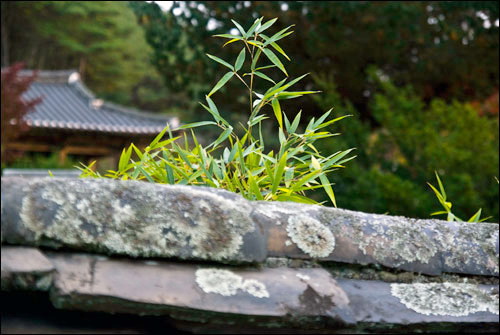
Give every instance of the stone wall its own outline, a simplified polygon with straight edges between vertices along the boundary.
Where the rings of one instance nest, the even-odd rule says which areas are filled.
[[[2,290],[39,290],[49,292],[53,306],[62,309],[153,315],[175,319],[178,328],[198,332],[223,332],[229,330],[319,331],[331,333],[339,331],[383,331],[391,329],[454,330],[483,325],[490,331],[498,330],[498,270],[499,236],[497,223],[459,223],[434,220],[419,220],[294,203],[249,201],[234,193],[210,188],[100,179],[25,178],[2,178],[1,236],[2,244]]]

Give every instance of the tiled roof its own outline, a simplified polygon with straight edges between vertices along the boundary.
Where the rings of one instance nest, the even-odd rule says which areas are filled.
[[[71,71],[39,71],[36,80],[24,95],[25,99],[33,99],[42,96],[42,102],[35,106],[35,111],[25,116],[27,123],[34,128],[65,129],[131,134],[155,134],[161,131],[169,123],[172,129],[178,127],[180,121],[175,117],[169,117],[124,107],[97,99],[93,93],[83,84],[78,73]],[[33,71],[22,71],[21,75],[28,75]]]

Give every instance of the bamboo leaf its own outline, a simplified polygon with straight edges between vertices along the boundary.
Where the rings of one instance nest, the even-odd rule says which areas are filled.
[[[281,100],[292,99],[300,97],[304,95],[311,94],[319,93],[322,91],[296,91],[294,92],[284,91],[280,93],[279,93],[277,97]]]
[[[345,118],[352,116],[353,115],[345,115],[328,121],[324,123],[320,124],[317,126],[313,126],[313,129],[318,130],[322,128],[326,127]],[[318,121],[317,123],[319,123]]]
[[[246,53],[245,50],[245,48],[243,48],[240,52],[235,63],[235,71],[239,71],[241,68],[244,62]]]
[[[446,211],[436,211],[438,212],[434,212],[430,214],[432,216],[445,214],[449,213]]]
[[[290,133],[290,122],[286,114],[287,113],[283,113],[284,122],[285,124],[285,128],[288,133]]]
[[[235,42],[241,40],[241,38],[236,38],[232,39],[229,41],[223,44],[223,48],[224,47],[227,45]]]
[[[311,156],[311,166],[316,170],[321,170],[321,165],[317,159],[313,156]]]
[[[140,159],[142,160],[143,155],[141,151],[132,143],[131,146],[135,152],[136,154],[139,158]]]
[[[301,110],[296,116],[293,121],[291,127],[290,125],[290,129],[289,133],[295,133],[296,130],[299,124],[301,115]]]
[[[280,185],[283,178],[283,174],[285,170],[287,159],[287,152],[284,152],[283,156],[280,159],[277,168],[276,168],[272,184],[272,193],[276,193],[276,191],[279,185]]]
[[[124,148],[120,157],[119,164],[119,168],[118,166],[119,171],[124,171],[126,170],[126,166],[130,158],[132,150],[132,148],[130,145],[128,149],[126,149]]]
[[[212,36],[216,37],[219,37],[231,39],[244,39],[241,36],[229,34],[219,34],[215,35]]]
[[[256,52],[252,61],[251,68],[252,71],[255,70],[256,65],[258,60],[259,59],[262,52],[262,49],[259,48]]]
[[[467,221],[470,222],[479,222],[481,214],[482,209],[481,208]]]
[[[246,33],[242,26],[234,20],[232,18],[231,20],[236,27],[239,31],[241,34],[241,35],[245,37],[246,35]]]
[[[171,166],[170,165],[166,165],[165,170],[166,170],[167,178],[167,182],[170,184],[174,184],[175,182],[174,172]]]
[[[247,32],[247,37],[250,37],[258,27],[261,23],[263,19],[262,17],[255,20],[253,25],[251,26]]]
[[[276,82],[272,79],[266,75],[258,71],[255,71],[254,74],[261,78],[271,82],[274,84],[276,84]]]
[[[277,51],[281,54],[289,61],[290,61],[290,59],[286,53],[284,51],[277,43],[274,42],[269,44]]]
[[[257,200],[264,200],[264,198],[262,195],[258,185],[256,181],[254,176],[251,174],[249,174],[248,177],[248,182],[250,189],[251,193],[254,195]]]
[[[300,179],[295,183],[292,184],[290,188],[293,191],[295,191],[303,185],[311,181],[316,178],[321,174],[324,173],[320,170],[316,170],[306,174]]]
[[[270,61],[274,64],[287,76],[288,76],[288,74],[284,66],[277,56],[270,50],[268,49],[263,49],[264,54],[267,56]]]
[[[297,194],[289,195],[282,194],[278,195],[276,200],[279,201],[289,201],[302,203],[309,204],[317,204],[317,202],[309,198]]]
[[[227,72],[214,87],[208,95],[208,97],[209,97],[217,91],[223,86],[233,77],[234,73],[232,72]]]
[[[284,33],[289,29],[291,28],[295,25],[290,25],[292,26],[287,27],[273,35],[272,37],[268,37],[262,34],[261,35],[265,40],[264,46],[266,46],[279,40],[287,36],[292,33],[294,32],[292,31],[293,32]]]
[[[349,150],[342,151],[333,155],[328,157],[328,160],[323,166],[324,169],[327,169],[334,164],[335,164],[341,160],[344,157],[354,150],[355,149],[347,149]]]
[[[248,40],[247,43],[254,46],[258,47],[260,49],[262,47],[263,43],[259,41],[253,40]]]
[[[286,139],[283,129],[280,127],[278,130],[278,135],[281,148],[283,148],[284,144],[286,143]]]
[[[277,66],[275,65],[266,65],[268,66],[264,66],[256,68],[255,70],[259,71],[260,70],[268,69],[269,68],[273,68]]]
[[[213,143],[208,146],[210,147],[215,147],[221,143],[229,137],[232,132],[233,128],[231,127],[226,129],[221,133],[221,134]]]
[[[209,106],[209,111],[215,115],[217,115],[220,119],[220,114],[217,108],[217,107],[213,101],[209,96],[206,96],[206,100]]]
[[[321,183],[324,189],[327,194],[335,207],[337,207],[335,196],[330,182],[325,174],[323,174],[319,176]]]
[[[257,116],[250,121],[249,119],[248,124],[249,126],[253,126],[258,123],[265,119],[268,119],[268,117],[264,115],[259,115]]]
[[[138,170],[144,175],[149,182],[153,183],[155,182],[153,178],[139,165],[138,167],[137,165]]]
[[[185,129],[194,128],[206,125],[217,125],[217,123],[213,121],[199,121],[201,122],[196,122],[188,124],[186,124],[178,128],[179,129]]]
[[[262,26],[257,29],[257,33],[260,33],[266,30],[274,24],[277,20],[277,18],[273,18],[275,19],[272,19],[263,24],[262,25]]]
[[[289,188],[290,184],[293,179],[294,175],[294,167],[290,167],[292,168],[286,168],[285,171],[284,182],[285,180],[285,187],[288,188]]]
[[[278,122],[280,128],[282,129],[283,127],[282,113],[278,98],[274,100],[272,100],[272,107],[276,118]]]
[[[206,54],[208,57],[217,62],[227,67],[233,71],[234,71],[234,67],[230,64],[223,60],[215,56],[208,54]]]
[[[437,172],[435,171],[436,178],[438,182],[439,187],[441,192],[441,194],[444,200],[446,200],[447,197],[442,183]]]
[[[293,85],[309,74],[305,74],[295,79],[284,85],[282,85],[284,81],[279,82],[276,86],[268,90],[264,96],[264,99],[266,99],[285,90]],[[292,93],[294,92],[289,92]]]
[[[169,126],[166,126],[153,140],[149,145],[152,148],[154,148],[157,143],[161,140],[169,128]]]
[[[329,110],[325,113],[317,120],[313,126],[313,128],[318,126],[319,125],[324,122],[324,121],[330,114],[332,110],[331,108],[330,110]]]
[[[436,196],[441,204],[447,211],[449,214],[451,209],[447,204],[445,200],[438,190],[431,184],[429,183],[427,183],[431,188],[434,192]]]
[[[180,136],[176,136],[178,137],[167,139],[169,140],[162,141],[158,143],[153,147],[151,147],[151,149],[155,149],[165,147],[169,144],[175,141],[180,138]]]

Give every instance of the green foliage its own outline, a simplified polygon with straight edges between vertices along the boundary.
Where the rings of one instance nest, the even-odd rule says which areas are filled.
[[[386,148],[373,158],[383,162],[383,155],[389,152],[392,156],[393,171],[422,185],[431,178],[435,169],[442,175],[446,175],[449,185],[449,193],[459,209],[457,215],[464,216],[471,216],[477,206],[484,208],[490,213],[498,216],[498,188],[493,178],[498,172],[499,161],[498,152],[499,148],[498,117],[481,116],[471,105],[457,102],[446,103],[440,99],[433,99],[427,104],[421,100],[410,87],[398,88],[390,81],[382,81],[371,75],[381,88],[381,92],[375,95],[371,108],[376,119],[382,126],[378,142]]]
[[[152,80],[157,76],[154,68],[150,63],[151,48],[146,41],[143,30],[137,22],[134,12],[124,2],[102,1],[37,1],[32,3],[21,1],[10,2],[2,1],[2,65],[16,61],[25,61],[28,68],[49,70],[78,69],[88,86],[103,98],[110,99],[119,103],[131,103],[131,92],[146,78]]]
[[[341,86],[341,96],[353,103],[364,120],[371,118],[366,92],[373,93],[371,85],[364,73],[371,64],[383,70],[399,85],[412,85],[419,96],[425,101],[438,97],[448,102],[454,99],[463,102],[486,98],[498,85],[498,39],[499,29],[494,23],[499,17],[498,2],[490,1],[379,2],[375,1],[253,1],[249,2],[233,1],[180,1],[174,3],[170,10],[163,13],[157,5],[152,3],[132,2],[142,10],[136,12],[154,50],[156,66],[173,92],[180,89],[189,91],[188,98],[198,97],[207,89],[202,89],[223,67],[217,68],[206,61],[205,53],[212,54],[217,47],[217,39],[210,38],[209,21],[214,34],[228,34],[233,27],[226,17],[232,17],[243,26],[250,26],[258,15],[281,18],[272,27],[278,30],[283,29],[300,19],[302,23],[293,41],[283,41],[282,47],[294,55],[294,63],[287,69],[294,73],[300,73],[306,69],[312,73],[332,72]],[[218,102],[221,112],[239,110],[243,102],[232,99]],[[307,118],[318,115],[310,101],[303,99],[303,116]],[[234,52],[235,43],[230,43],[218,54],[224,59]],[[237,87],[225,87],[228,96],[241,96],[241,90]],[[298,84],[305,88],[313,83],[310,76]]]
[[[444,209],[444,211],[440,211],[434,212],[430,215],[447,215],[447,221],[460,221],[460,222],[464,221],[459,218],[451,211],[452,205],[451,201],[447,201],[447,196],[442,183],[437,172],[435,172],[437,181],[438,181],[439,190],[431,184],[427,183],[431,188],[435,194],[438,200]],[[467,222],[482,222],[487,220],[492,217],[480,219],[481,215],[482,209],[479,209]]]
[[[264,71],[275,68],[288,75],[285,67],[279,57],[289,58],[277,42],[290,34],[290,26],[270,36],[263,34],[277,19],[264,22],[261,18],[255,20],[248,30],[244,30],[237,22],[233,22],[241,35],[220,34],[215,37],[229,39],[227,43],[239,43],[241,48],[234,63],[212,55],[207,56],[230,70],[222,76],[205,98],[206,103],[200,105],[212,115],[214,121],[202,121],[184,125],[179,129],[191,129],[193,146],[189,142],[185,133],[183,145],[178,144],[180,136],[175,137],[167,126],[143,152],[133,144],[122,152],[117,171],[110,170],[103,176],[111,178],[147,180],[151,182],[210,186],[236,192],[251,200],[295,201],[314,204],[318,202],[306,196],[306,191],[322,188],[332,203],[336,206],[335,195],[327,175],[354,157],[348,157],[352,149],[337,152],[324,157],[314,145],[317,140],[336,136],[325,129],[346,116],[329,119],[330,110],[318,118],[312,118],[305,128],[300,127],[301,112],[289,119],[281,107],[281,101],[312,94],[318,91],[294,91],[288,90],[307,75],[290,80],[284,79],[272,85],[260,93],[254,89],[254,83],[258,78],[270,82]],[[212,97],[229,82],[237,78],[248,91],[249,118],[246,125],[241,125],[243,135],[238,135],[234,128],[220,113]],[[262,122],[268,118],[266,111],[272,111],[278,125],[279,149],[270,151],[266,148],[262,130]],[[191,128],[209,125],[218,127],[222,131],[219,137],[207,146],[201,145]],[[102,177],[89,167],[84,167],[82,177]],[[162,140],[168,131],[169,139]],[[135,153],[137,160],[130,158]]]
[[[369,105],[373,120],[361,120],[355,107],[336,93],[333,78],[324,76],[315,78],[320,88],[329,93],[315,98],[320,106],[335,105],[338,112],[356,115],[347,123],[339,123],[333,131],[345,133],[339,140],[339,149],[354,145],[358,146],[358,157],[350,167],[331,178],[336,184],[336,192],[343,201],[338,205],[354,210],[426,218],[435,201],[425,182],[433,178],[435,169],[447,180],[447,193],[454,201],[454,214],[459,217],[472,217],[479,207],[494,217],[498,218],[498,185],[494,178],[498,173],[498,150],[499,146],[498,131],[498,115],[481,115],[468,104],[455,101],[447,103],[441,99],[433,99],[427,103],[410,87],[398,87],[380,71],[371,71],[370,76],[373,88],[377,90]],[[328,151],[329,142],[325,142],[321,150]]]

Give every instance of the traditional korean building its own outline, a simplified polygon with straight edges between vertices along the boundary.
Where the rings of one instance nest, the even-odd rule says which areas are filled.
[[[39,71],[37,79],[23,96],[29,99],[42,97],[42,102],[36,105],[33,112],[26,115],[25,119],[31,129],[20,138],[8,145],[8,149],[21,150],[27,153],[34,152],[58,152],[60,162],[64,162],[68,155],[84,156],[86,163],[98,158],[107,158],[115,161],[124,147],[132,143],[140,147],[145,146],[168,124],[174,129],[179,126],[179,118],[155,114],[121,106],[98,99],[83,83],[77,71]],[[33,71],[22,71],[20,75],[29,75]]]

